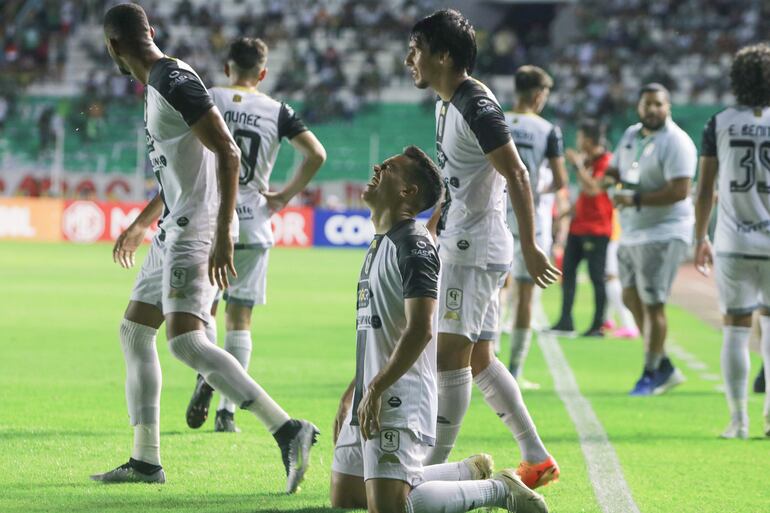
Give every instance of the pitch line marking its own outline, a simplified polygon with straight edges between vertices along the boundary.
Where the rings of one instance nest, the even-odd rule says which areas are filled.
[[[720,382],[713,388],[718,392],[723,393],[725,390],[724,385],[721,381],[720,376],[709,372],[709,368],[707,364],[694,355],[672,341],[668,340],[668,351],[681,360],[692,370],[696,371],[701,379],[705,381],[715,381]]]
[[[553,377],[555,390],[565,406],[575,426],[597,502],[604,513],[641,513],[634,501],[616,453],[608,438],[607,434],[589,402],[581,393],[575,377],[555,336],[541,332],[537,334],[538,343]]]

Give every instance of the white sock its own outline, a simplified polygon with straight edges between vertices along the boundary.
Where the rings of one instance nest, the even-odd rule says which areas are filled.
[[[490,480],[452,482],[446,481],[436,481],[424,482],[413,489],[407,498],[405,510],[406,513],[459,513],[486,506],[505,508],[508,489],[502,481]]]
[[[767,392],[767,384],[770,384],[770,316],[760,315],[761,343],[761,349],[764,365],[764,370],[766,385],[766,389],[764,407],[763,413],[766,419],[770,418],[770,393]]]
[[[155,342],[157,330],[147,326],[123,319],[120,326],[120,338],[126,365],[126,374],[125,391],[131,425],[144,424],[157,424],[159,419],[162,378]]]
[[[134,443],[131,457],[137,460],[156,465],[161,465],[160,456],[160,432],[158,423],[152,424],[138,424],[134,426]]]
[[[427,466],[446,462],[453,447],[460,430],[461,425],[470,403],[472,387],[472,375],[470,367],[460,369],[438,372],[438,414],[436,434],[437,438],[435,446],[431,448],[425,458],[424,463]]]
[[[431,465],[423,467],[423,481],[467,481],[472,479],[471,470],[463,461]]]
[[[523,374],[523,368],[531,343],[532,329],[514,328],[511,334],[511,353],[510,368],[513,375],[518,381]]]
[[[216,320],[212,317],[210,321],[205,328],[206,337],[212,344],[217,345],[217,329]]]
[[[607,297],[608,313],[608,318],[612,318],[615,313],[618,317],[621,328],[636,328],[635,321],[631,312],[624,304],[622,298],[622,287],[619,279],[615,278],[605,282],[605,288]]]
[[[517,441],[524,460],[531,463],[538,463],[547,459],[549,455],[538,435],[535,425],[527,409],[517,383],[515,379],[498,359],[494,359],[492,363],[475,377],[474,381],[481,391],[486,402],[498,415]]]
[[[747,327],[731,326],[723,326],[723,344],[721,354],[721,365],[725,383],[725,393],[730,411],[732,420],[744,423],[748,423],[747,402],[748,377],[750,364],[748,347],[751,329]]]
[[[252,345],[251,332],[248,330],[238,330],[236,331],[230,331],[226,332],[225,343],[224,348],[228,353],[232,354],[241,365],[244,370],[248,371],[249,363],[252,351]],[[229,400],[226,396],[221,394],[218,410],[226,410],[234,414],[236,406],[235,403]]]
[[[232,355],[217,346],[211,344],[203,331],[195,330],[170,339],[169,344],[172,354],[180,360],[203,375],[208,384],[244,408],[254,413],[270,432],[274,433],[290,418],[246,372]]]

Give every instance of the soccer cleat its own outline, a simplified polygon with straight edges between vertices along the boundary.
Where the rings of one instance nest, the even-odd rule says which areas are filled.
[[[572,324],[565,323],[560,321],[556,324],[548,329],[544,330],[544,332],[552,335],[565,337],[570,338],[576,338],[576,333]]]
[[[663,358],[657,371],[655,371],[653,379],[654,383],[653,395],[660,395],[677,386],[685,382],[686,378],[681,371],[673,366],[669,358]]]
[[[602,327],[605,331],[610,331],[616,328],[616,325],[614,321],[610,319],[608,319],[603,322]]]
[[[471,474],[471,480],[480,480],[489,479],[493,473],[494,463],[491,456],[487,454],[481,453],[482,454],[477,454],[464,459],[463,462],[469,469]]]
[[[209,407],[213,393],[213,388],[207,383],[203,377],[199,374],[197,378],[193,394],[188,405],[186,412],[186,417],[187,425],[191,428],[196,429],[201,427],[207,419]]]
[[[746,423],[733,420],[729,425],[725,431],[720,435],[720,438],[725,439],[748,439],[748,426]]]
[[[770,413],[766,414],[765,413],[764,426],[764,430],[765,436],[770,437]]]
[[[584,332],[579,336],[583,337],[598,338],[602,338],[605,336],[603,331],[602,328],[590,328],[586,331]]]
[[[131,483],[138,483],[161,484],[166,483],[166,477],[162,467],[149,464],[135,460],[131,458],[128,462],[106,473],[91,475],[90,478],[95,481],[102,482],[106,484]],[[142,466],[150,467],[153,471],[149,473],[142,472],[135,467]]]
[[[635,339],[639,337],[640,333],[637,327],[623,327],[614,331],[611,335],[615,338],[630,339]]]
[[[759,372],[755,378],[753,385],[753,391],[758,394],[764,394],[766,390],[766,382],[764,372],[764,365],[760,367]]]
[[[239,433],[241,430],[235,425],[234,418],[234,414],[224,409],[220,409],[222,410],[217,410],[215,420],[215,432],[228,432]]]
[[[645,369],[642,375],[636,383],[634,387],[630,392],[629,395],[634,396],[647,396],[652,395],[655,387],[654,384],[654,373]]]
[[[544,499],[541,495],[531,489],[524,484],[519,476],[513,469],[505,469],[493,475],[491,479],[501,482],[506,486],[508,493],[506,500],[506,508],[509,513],[548,513],[548,509]]]
[[[306,473],[309,463],[309,454],[312,447],[317,441],[317,437],[320,433],[316,426],[305,420],[298,420],[299,428],[291,439],[285,444],[279,446],[281,450],[284,465],[287,476],[286,491],[287,494],[292,494],[296,492]]]
[[[551,455],[547,459],[537,464],[533,464],[525,461],[521,462],[516,470],[516,474],[520,477],[522,482],[532,489],[547,485],[549,483],[558,481],[560,470],[558,464]]]

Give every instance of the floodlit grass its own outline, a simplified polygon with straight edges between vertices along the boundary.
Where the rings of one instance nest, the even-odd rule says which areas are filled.
[[[88,475],[113,468],[127,459],[132,442],[123,393],[124,367],[116,331],[136,273],[113,265],[109,246],[4,243],[0,243],[0,400],[0,512],[206,512],[329,511],[328,488],[332,450],[330,432],[339,395],[352,377],[354,366],[354,294],[362,252],[346,250],[275,250],[271,253],[268,305],[254,311],[254,349],[250,373],[293,416],[309,418],[322,429],[321,441],[312,454],[312,467],[299,495],[283,496],[284,476],[279,453],[271,437],[249,413],[239,412],[236,417],[242,434],[214,434],[211,420],[199,431],[187,429],[183,415],[194,381],[194,373],[172,358],[161,335],[158,346],[164,374],[162,405],[162,456],[169,480],[164,486],[128,485],[106,486],[88,481]],[[657,398],[630,398],[625,396],[641,370],[641,342],[577,339],[560,342],[582,389],[594,407],[616,449],[632,493],[642,512],[708,512],[761,513],[770,511],[770,441],[761,437],[761,396],[751,396],[752,441],[721,441],[715,437],[727,424],[726,403],[713,382],[682,366],[690,381],[669,395]],[[562,465],[562,480],[544,490],[552,511],[562,513],[599,512],[573,425],[558,396],[536,343],[527,364],[527,378],[542,384],[542,390],[525,393],[543,440]],[[492,453],[499,467],[517,465],[520,455],[509,434],[476,391],[454,454],[456,459],[480,451]],[[671,309],[671,337],[709,366],[708,372],[718,374],[720,334],[681,310]],[[587,322],[590,286],[581,286],[577,312],[580,327]],[[545,308],[553,318],[560,295],[557,289],[544,294]]]

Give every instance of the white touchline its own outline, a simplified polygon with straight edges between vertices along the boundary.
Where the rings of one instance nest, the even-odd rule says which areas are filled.
[[[685,363],[684,364],[692,370],[698,372],[700,378],[706,381],[715,381],[719,382],[715,385],[714,389],[719,392],[724,392],[724,385],[721,381],[721,378],[717,375],[710,373],[708,365],[702,361],[696,356],[686,350],[669,339],[667,342],[667,351]]]
[[[575,426],[586,463],[589,477],[593,486],[598,503],[603,513],[641,513],[632,496],[616,453],[608,438],[607,434],[589,402],[581,393],[574,375],[555,336],[540,332],[537,335],[538,342],[554,380],[555,390],[565,406]]]

